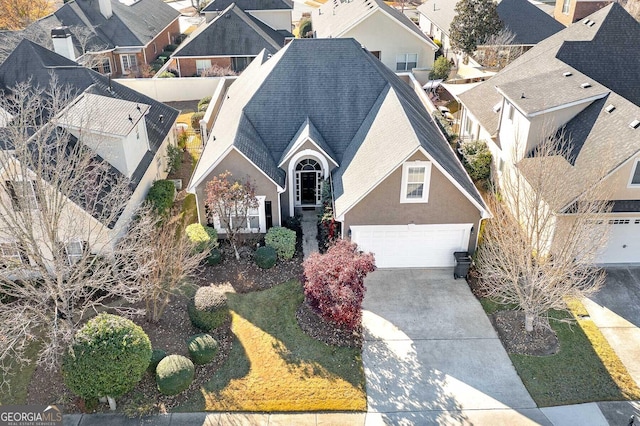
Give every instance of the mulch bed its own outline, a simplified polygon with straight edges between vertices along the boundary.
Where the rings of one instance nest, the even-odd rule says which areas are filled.
[[[304,333],[315,339],[323,342],[328,345],[335,346],[362,347],[362,327],[352,331],[339,328],[325,320],[313,311],[306,302],[303,302],[297,310],[296,315],[298,323]]]
[[[538,356],[545,356],[555,354],[559,349],[559,343],[556,335],[549,325],[539,324],[535,324],[532,332],[526,332],[524,325],[524,312],[520,311],[506,310],[502,310],[488,316],[502,343],[508,353]],[[481,299],[487,297],[486,289],[484,289],[477,273],[472,266],[467,277],[467,282],[472,292],[476,298]]]

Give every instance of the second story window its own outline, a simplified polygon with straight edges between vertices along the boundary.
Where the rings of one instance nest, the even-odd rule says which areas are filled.
[[[400,54],[396,56],[396,71],[411,71],[412,69],[417,67],[417,54]]]
[[[415,161],[403,164],[401,196],[401,203],[424,203],[428,202],[428,198],[431,168],[431,163],[426,161]]]

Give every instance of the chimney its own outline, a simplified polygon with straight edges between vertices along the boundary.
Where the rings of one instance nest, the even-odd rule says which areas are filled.
[[[99,0],[99,8],[102,15],[107,19],[109,19],[112,15],[112,11],[111,0]]]
[[[51,35],[54,48],[55,52],[73,61],[76,60],[74,48],[72,40],[71,33],[68,27],[64,26],[51,29]]]

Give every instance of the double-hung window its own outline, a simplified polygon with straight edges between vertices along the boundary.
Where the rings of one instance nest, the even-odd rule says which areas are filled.
[[[428,198],[431,168],[431,163],[427,161],[415,161],[404,163],[402,173],[401,203],[424,203],[428,202]]]
[[[197,61],[196,59],[196,74],[200,76],[201,75],[207,70],[211,68],[212,67],[210,59],[206,59],[202,60],[198,59]]]
[[[2,259],[2,265],[7,266],[11,264],[21,264],[27,261],[25,253],[20,248],[16,242],[0,242],[0,255]]]
[[[78,240],[73,240],[66,243],[64,247],[67,258],[69,265],[73,265],[79,261],[83,256],[86,246],[85,242]]]
[[[137,58],[135,54],[124,54],[120,56],[121,60],[122,68],[122,73],[124,74],[128,74],[132,71],[138,70],[137,69]]]
[[[231,227],[237,227],[244,232],[258,233],[259,232],[266,232],[265,198],[265,196],[255,196],[258,200],[258,208],[249,208],[246,218],[241,216],[239,217],[232,214],[229,219]],[[224,225],[218,216],[213,216],[213,225],[219,232],[224,233],[226,232]],[[207,216],[210,217],[208,211]]]
[[[396,56],[396,71],[411,71],[412,69],[417,67],[417,54],[408,53],[406,54],[400,54]]]
[[[14,210],[19,211],[24,211],[38,208],[38,204],[34,184],[31,180],[22,180],[20,181],[5,181],[5,185],[11,197]]]

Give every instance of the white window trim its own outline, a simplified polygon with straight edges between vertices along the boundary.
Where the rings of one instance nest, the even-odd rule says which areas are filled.
[[[16,254],[10,255],[5,255],[1,248],[0,249],[0,255],[3,259],[12,261],[16,263],[17,264],[23,264],[22,255],[21,257],[20,249],[16,241],[0,241],[0,244],[12,245],[15,250]]]
[[[262,196],[258,195],[260,196],[256,196],[259,204],[257,208],[258,212],[259,224],[259,229],[251,228],[248,227],[243,230],[243,233],[255,233],[257,232],[262,233],[266,233],[266,219],[265,208],[264,208],[266,196]],[[219,234],[226,234],[226,230],[222,226],[219,219],[216,215],[213,219],[214,227]]]
[[[410,55],[415,55],[416,61],[415,59],[416,66],[414,67],[418,67],[418,54],[416,53],[404,53],[402,54],[397,54],[396,57],[396,71],[411,71],[412,68],[409,68],[408,65],[409,62],[408,57]],[[398,63],[403,63],[397,59],[401,56],[404,56],[404,69],[398,69]]]
[[[73,265],[83,257],[84,248],[84,244],[82,240],[78,239],[73,239],[65,242],[65,253],[67,257],[68,262],[71,267]],[[71,244],[80,244],[80,254],[71,254],[69,248]]]
[[[122,54],[121,53],[120,58],[122,73],[124,75],[128,74],[132,71],[131,62],[129,59],[131,56],[135,57],[135,61],[136,63],[134,67],[138,67],[137,55],[135,54]],[[127,57],[127,61],[128,67],[125,67],[124,62],[124,57]]]
[[[195,60],[196,70],[196,75],[200,75],[204,72],[212,67],[212,63],[210,59],[197,59]],[[205,67],[198,66],[203,64],[207,64],[206,65]]]
[[[633,183],[633,180],[634,174],[637,168],[640,167],[640,158],[638,158],[634,160],[634,164],[632,168],[627,187],[630,188],[640,188],[640,183],[636,184]]]
[[[426,203],[428,202],[430,186],[431,162],[427,161],[413,161],[411,162],[405,162],[402,167],[402,181],[400,197],[400,203]],[[423,193],[421,198],[407,198],[407,191],[409,168],[414,168],[417,167],[425,167]]]
[[[570,0],[563,0],[562,11],[563,14],[568,15],[570,12],[571,7]]]

